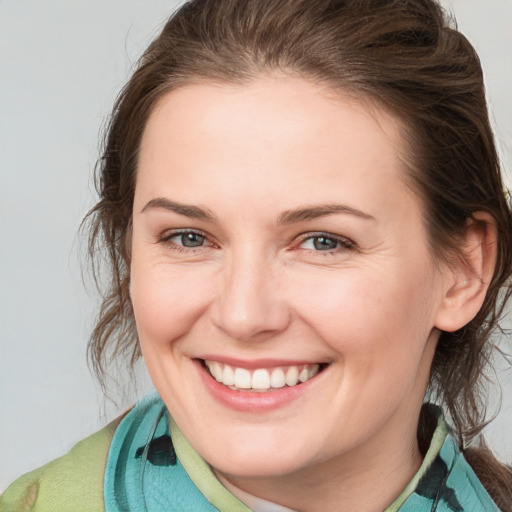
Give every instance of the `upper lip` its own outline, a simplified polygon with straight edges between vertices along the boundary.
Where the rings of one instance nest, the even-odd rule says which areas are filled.
[[[227,364],[233,367],[249,369],[247,370],[262,368],[270,368],[286,366],[296,366],[316,364],[325,364],[325,361],[314,360],[312,359],[296,360],[272,358],[263,358],[248,360],[244,360],[230,357],[215,355],[206,355],[196,358],[202,360],[215,361],[221,363]]]

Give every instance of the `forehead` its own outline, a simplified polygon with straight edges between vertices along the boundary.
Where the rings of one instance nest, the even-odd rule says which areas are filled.
[[[218,120],[228,121],[230,125],[236,124],[245,131],[252,131],[262,126],[269,134],[273,131],[282,135],[294,128],[300,128],[303,121],[309,124],[309,136],[322,135],[318,128],[335,130],[333,122],[341,113],[335,110],[341,106],[345,111],[359,112],[359,121],[354,117],[350,120],[358,124],[364,118],[373,121],[398,149],[404,144],[401,135],[406,128],[400,118],[390,109],[373,97],[349,90],[336,90],[326,85],[297,77],[274,73],[266,75],[241,84],[222,82],[204,82],[181,85],[163,95],[153,108],[144,131],[143,144],[149,136],[154,137],[152,125],[164,123],[169,125],[173,120],[188,121],[195,124],[194,129],[200,128],[218,132],[220,127]],[[263,122],[266,118],[268,122],[265,127]]]
[[[372,183],[383,192],[390,187],[405,187],[403,156],[405,152],[402,134],[403,126],[399,119],[375,101],[359,99],[298,78],[268,76],[242,85],[202,83],[183,86],[168,93],[160,99],[149,119],[144,132],[140,149],[137,189],[145,195],[160,195],[159,186],[167,189],[171,195],[177,192],[185,196],[182,200],[194,202],[215,192],[226,193],[226,182],[223,178],[229,178],[229,191],[246,195],[258,195],[281,200],[284,189],[292,199],[294,194],[310,197],[312,201],[339,200],[344,188],[364,189]]]

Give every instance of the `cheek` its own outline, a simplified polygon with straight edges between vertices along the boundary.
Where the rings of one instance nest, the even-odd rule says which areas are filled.
[[[322,338],[344,359],[368,368],[382,366],[382,361],[391,359],[411,363],[411,357],[420,357],[425,343],[433,327],[435,310],[432,299],[434,292],[435,277],[427,264],[421,272],[414,271],[398,266],[386,270],[381,268],[349,269],[322,277],[318,275],[308,283],[302,283],[302,292],[296,294],[300,303],[299,309],[302,317],[309,325],[313,325]]]
[[[138,331],[142,346],[149,344],[168,344],[190,331],[195,322],[207,306],[211,294],[205,286],[204,275],[180,269],[174,270],[165,264],[150,266],[140,265],[135,260],[132,264],[130,292]]]

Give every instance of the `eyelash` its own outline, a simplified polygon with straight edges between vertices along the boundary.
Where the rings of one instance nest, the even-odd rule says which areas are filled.
[[[351,251],[356,248],[356,244],[347,238],[335,235],[325,232],[315,232],[302,235],[298,237],[298,243],[295,247],[299,246],[310,240],[320,239],[322,238],[336,243],[338,245],[331,249],[324,250],[314,249],[303,249],[315,254],[321,254],[325,256],[336,254],[345,250]]]
[[[217,247],[214,243],[210,242],[207,235],[202,231],[190,229],[185,229],[171,232],[164,235],[158,241],[167,245],[173,250],[182,253],[196,252],[200,249],[208,247]],[[297,242],[293,245],[292,249],[300,249],[301,245],[308,241],[322,238],[329,241],[335,242],[337,246],[331,249],[323,250],[307,248],[303,249],[312,254],[323,254],[323,256],[329,256],[345,250],[355,250],[356,244],[347,238],[335,235],[325,232],[310,232],[297,237]],[[185,235],[194,235],[203,238],[203,244],[195,247],[189,247],[170,241],[174,238]]]
[[[185,230],[180,230],[165,234],[158,241],[167,245],[173,250],[182,253],[186,253],[195,252],[199,249],[207,247],[212,247],[216,246],[210,242],[208,242],[208,238],[206,234],[200,231],[191,229],[187,229]],[[174,238],[186,235],[194,235],[202,238],[208,243],[199,246],[193,247],[189,247],[182,245],[176,243],[171,241]]]

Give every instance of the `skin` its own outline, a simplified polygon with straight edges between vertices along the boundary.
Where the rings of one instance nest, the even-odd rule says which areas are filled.
[[[384,509],[401,492],[422,461],[415,439],[418,417],[440,328],[453,329],[462,321],[449,313],[460,309],[454,283],[463,275],[435,261],[428,248],[421,202],[406,182],[402,161],[401,123],[382,107],[361,102],[299,79],[267,76],[244,85],[189,84],[163,96],[147,122],[141,146],[134,204],[130,290],[143,354],[153,382],[185,436],[222,479],[250,493],[297,510],[343,510],[374,511]],[[215,399],[205,386],[198,361],[205,359],[235,358],[246,364],[259,360],[321,363],[326,366],[295,398],[268,410],[236,410]],[[298,209],[309,211],[319,205],[343,205],[344,210],[291,216],[286,213]],[[182,233],[192,230],[197,247],[184,247]],[[197,210],[174,207],[177,203],[202,209],[208,216],[199,219]],[[319,232],[329,239],[329,248],[319,245]]]

